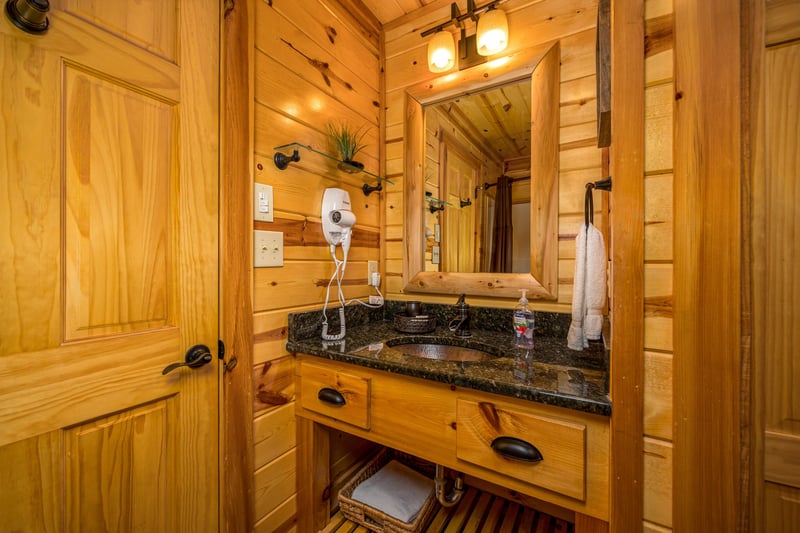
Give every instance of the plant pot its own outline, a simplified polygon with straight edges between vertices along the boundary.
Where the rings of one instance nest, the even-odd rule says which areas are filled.
[[[357,173],[363,171],[364,167],[363,163],[355,161],[343,161],[338,163],[338,168],[343,171],[349,173]]]

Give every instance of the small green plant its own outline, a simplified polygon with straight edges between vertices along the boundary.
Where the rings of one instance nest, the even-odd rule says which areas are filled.
[[[357,153],[365,147],[361,142],[365,136],[366,132],[363,126],[355,130],[345,123],[334,124],[329,122],[328,127],[329,137],[334,148],[342,160],[347,162],[351,162]]]

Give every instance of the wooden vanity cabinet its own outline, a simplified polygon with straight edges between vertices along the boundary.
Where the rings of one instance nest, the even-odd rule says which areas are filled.
[[[328,427],[406,452],[491,483],[574,512],[577,533],[607,531],[608,511],[609,418],[563,408],[497,395],[300,354],[296,365],[298,433],[298,507],[310,510],[301,518],[309,522],[300,524],[300,531],[315,531],[324,526],[330,514],[330,492]],[[502,454],[530,451],[530,444],[542,458],[534,462],[508,458]],[[512,452],[503,449],[505,443]]]

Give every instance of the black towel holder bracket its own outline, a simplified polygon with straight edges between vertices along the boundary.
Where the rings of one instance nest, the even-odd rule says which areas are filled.
[[[589,224],[593,222],[594,207],[593,206],[593,190],[596,189],[610,192],[612,189],[612,178],[608,176],[608,178],[594,182],[590,182],[586,184],[585,201],[584,206],[585,224],[588,229]]]

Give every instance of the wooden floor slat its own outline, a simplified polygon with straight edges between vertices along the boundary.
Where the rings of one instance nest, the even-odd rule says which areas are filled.
[[[427,533],[573,533],[574,525],[561,519],[555,519],[549,515],[473,488],[468,488],[458,505],[451,508],[439,508],[425,529]],[[368,529],[345,518],[340,511],[332,517],[331,521],[321,533],[369,533]]]

